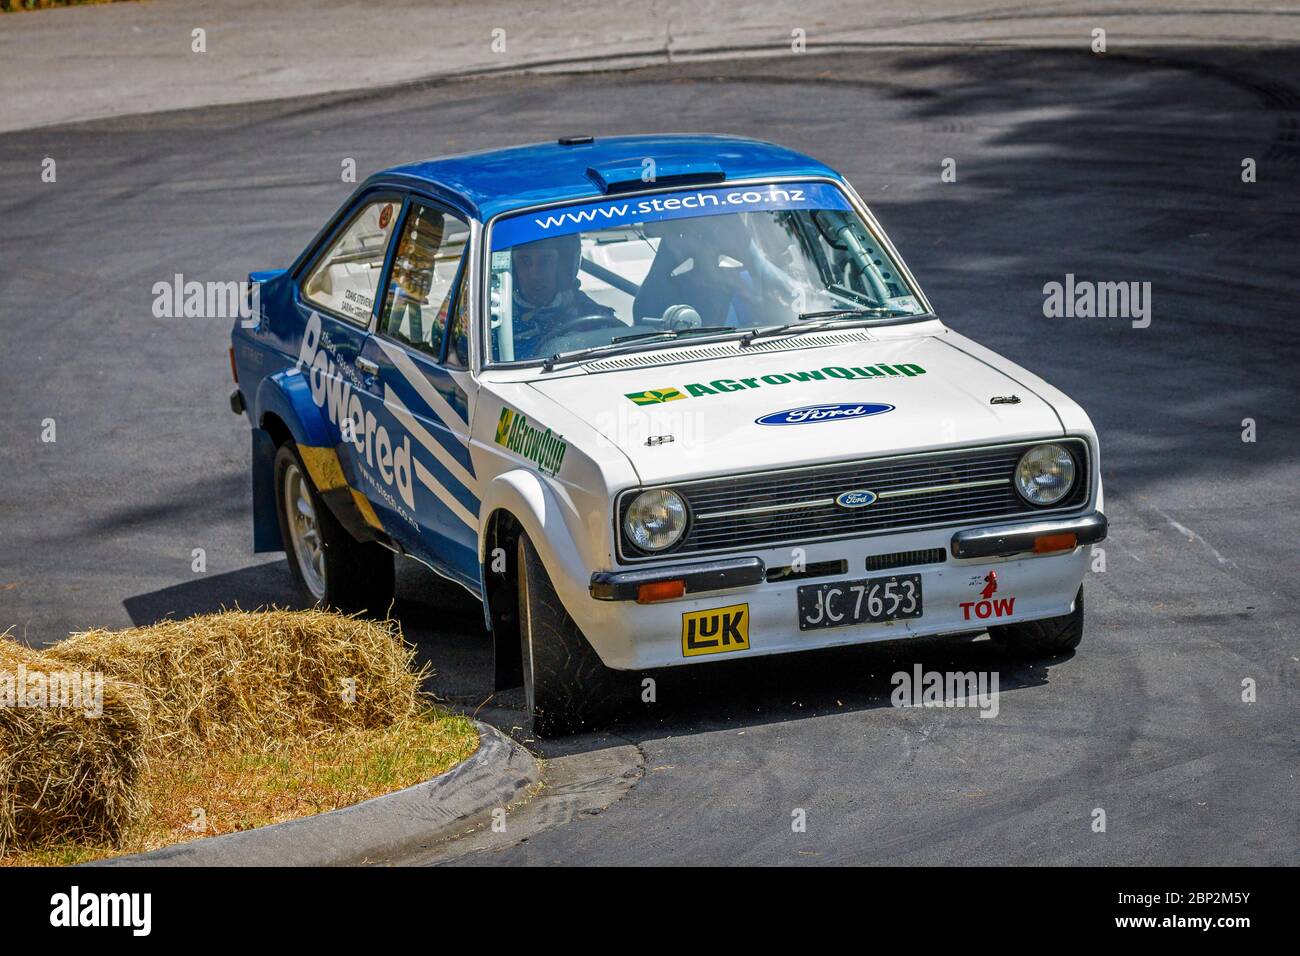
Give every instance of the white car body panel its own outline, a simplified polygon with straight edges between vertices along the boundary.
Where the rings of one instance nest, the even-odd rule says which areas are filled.
[[[739,345],[718,346],[738,351],[734,357],[617,372],[537,377],[530,385],[559,404],[571,409],[629,456],[643,484],[653,485],[738,472],[996,443],[1063,435],[1063,428],[1053,407],[998,368],[971,357],[949,343],[953,333],[946,331],[818,348],[800,346],[813,335],[785,338],[792,351],[748,354]],[[816,404],[871,402],[895,405],[892,412],[853,422],[830,422],[774,429],[754,425],[757,417],[786,409]],[[649,406],[636,406],[624,396],[649,388],[723,382],[742,389]],[[823,369],[897,368],[901,365],[912,373],[837,379]],[[790,371],[822,373],[825,379],[774,385],[764,383],[760,375]],[[990,396],[1016,393],[1022,401],[1015,405],[990,405]],[[649,435],[675,435],[671,443],[646,446]]]

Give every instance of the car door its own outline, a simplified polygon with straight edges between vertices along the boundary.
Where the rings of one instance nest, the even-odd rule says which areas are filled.
[[[411,508],[405,510],[401,487],[396,500],[383,494],[373,503],[388,531],[407,550],[439,571],[478,591],[479,583],[477,548],[479,485],[469,451],[473,383],[468,368],[466,343],[470,226],[462,217],[428,199],[412,195],[406,205],[372,339],[363,356],[375,365],[379,386],[371,409],[378,420],[389,423],[394,462],[410,469]]]
[[[307,339],[315,339],[309,350],[325,355],[315,368],[303,370],[311,382],[314,402],[320,407],[332,440],[331,448],[298,448],[320,492],[328,497],[337,493],[357,499],[352,491],[362,486],[365,472],[364,447],[357,439],[364,422],[361,399],[365,393],[380,395],[377,375],[365,358],[371,328],[404,199],[400,191],[382,190],[364,193],[340,219],[338,228],[323,242],[293,293]],[[369,524],[377,524],[370,515],[365,515]]]

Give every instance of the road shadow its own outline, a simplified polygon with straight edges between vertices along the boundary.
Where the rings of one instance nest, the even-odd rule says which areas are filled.
[[[479,601],[463,589],[412,560],[398,560],[395,602],[388,613],[401,627],[404,637],[417,648],[417,663],[427,663],[434,669],[425,689],[436,697],[469,710],[492,697],[492,651]],[[285,559],[222,573],[198,576],[180,583],[129,597],[121,602],[134,626],[234,609],[284,608],[301,609],[309,606],[300,600]]]
[[[306,606],[296,599],[294,585],[286,562],[282,560],[223,573],[198,576],[179,584],[125,598],[122,603],[134,626],[144,626],[164,620],[235,609],[249,610],[273,607],[299,609]]]
[[[622,675],[627,704],[618,720],[594,733],[558,740],[538,740],[532,736],[521,688],[493,691],[493,653],[479,603],[458,586],[441,578],[414,562],[400,562],[394,617],[400,622],[405,638],[416,646],[419,659],[435,669],[425,689],[438,698],[499,727],[545,757],[576,753],[651,739],[805,719],[829,714],[892,707],[893,675],[920,666],[923,672],[997,673],[1000,693],[1048,684],[1050,668],[1072,656],[1031,662],[1009,656],[981,632],[910,639],[784,655],[727,660]],[[645,701],[645,679],[653,680],[654,700]]]
[[[462,588],[413,561],[398,561],[397,596],[390,613],[416,651],[417,662],[432,668],[424,689],[436,699],[493,724],[545,756],[578,753],[650,739],[697,734],[892,706],[895,673],[921,671],[997,674],[1000,693],[1048,684],[1050,667],[1061,661],[1029,662],[1009,657],[983,635],[927,637],[775,656],[723,661],[623,675],[627,704],[618,721],[594,733],[545,742],[532,737],[521,688],[497,692],[493,687],[493,651],[479,602]],[[128,598],[123,603],[135,626],[235,608],[301,607],[285,560],[197,579]],[[644,680],[653,680],[653,700],[646,700]]]
[[[925,637],[652,671],[628,676],[627,708],[616,722],[598,732],[565,739],[526,742],[544,756],[551,757],[662,738],[726,731],[899,706],[894,700],[895,690],[904,684],[894,676],[905,672],[911,681],[919,667],[923,675],[931,672],[973,674],[990,682],[996,674],[998,694],[1049,684],[1051,668],[1068,661],[1073,655],[1034,662],[1012,657],[982,634]],[[978,700],[940,693],[936,706],[978,708]],[[646,700],[646,679],[653,680],[653,700]]]

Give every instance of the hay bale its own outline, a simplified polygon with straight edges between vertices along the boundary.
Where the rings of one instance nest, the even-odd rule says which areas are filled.
[[[95,844],[116,844],[127,824],[146,809],[139,785],[146,761],[147,708],[139,691],[103,675],[66,674],[69,668],[46,654],[0,636],[0,856],[11,849],[36,847],[69,839]]]
[[[413,668],[414,648],[404,643],[395,622],[375,622],[318,610],[229,611],[114,632],[99,629],[76,634],[48,651],[51,657],[70,665],[99,670],[144,690],[149,702],[152,746],[171,752],[200,747],[264,746],[311,736],[337,728],[369,728],[385,726],[416,711],[426,670]]]
[[[420,687],[429,669],[414,667],[414,648],[404,643],[395,623],[367,621],[322,611],[273,611],[226,612],[120,631],[88,630],[41,652],[0,636],[0,853],[72,840],[84,844],[117,844],[126,826],[148,810],[141,785],[147,759],[218,748],[272,749],[337,729],[384,727],[416,713],[422,705]],[[6,688],[17,687],[19,675],[62,673],[99,675],[98,707],[47,706],[3,706]]]

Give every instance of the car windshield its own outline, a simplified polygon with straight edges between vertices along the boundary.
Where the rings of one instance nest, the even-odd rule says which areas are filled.
[[[679,191],[554,208],[498,220],[492,227],[490,261],[490,360],[495,363],[538,361],[583,350],[649,346],[686,337],[780,327],[813,319],[876,320],[923,314],[919,297],[837,187],[827,183],[786,183]]]

